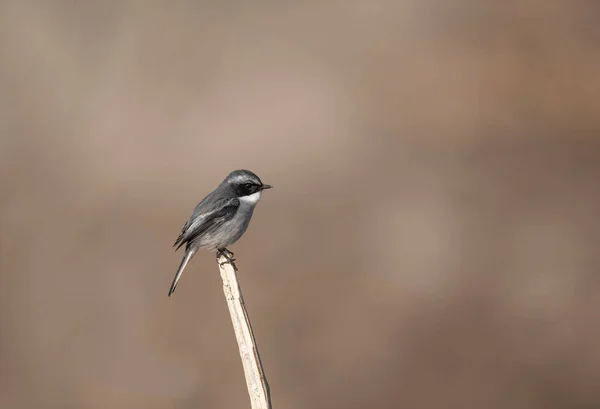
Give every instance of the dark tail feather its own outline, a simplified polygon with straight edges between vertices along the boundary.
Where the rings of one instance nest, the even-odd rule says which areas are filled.
[[[169,297],[172,295],[175,290],[179,280],[180,280],[182,273],[188,263],[194,255],[196,251],[197,250],[193,250],[189,249],[185,254],[177,271],[169,291]]]

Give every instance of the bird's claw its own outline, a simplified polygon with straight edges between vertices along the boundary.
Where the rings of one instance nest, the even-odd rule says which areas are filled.
[[[219,265],[221,267],[226,264],[230,264],[234,269],[235,271],[239,271],[238,270],[234,262],[236,260],[234,259],[230,259],[232,260],[223,261],[225,262],[220,262]]]
[[[226,264],[231,264],[235,271],[239,271],[238,270],[234,262],[237,259],[233,259],[234,253],[226,249],[219,249],[217,253],[217,261],[220,267],[221,267]],[[227,261],[221,262],[218,261],[221,255],[225,257]]]

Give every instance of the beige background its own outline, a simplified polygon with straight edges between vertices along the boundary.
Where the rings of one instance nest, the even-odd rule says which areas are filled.
[[[440,0],[300,2],[254,1],[16,1],[0,2],[0,408],[246,408],[250,404],[213,254],[197,254],[172,298],[166,296],[181,255],[170,247],[196,203],[234,168],[249,168],[275,187],[264,195],[246,235],[233,248],[276,409],[392,408],[585,409],[600,407],[600,220],[600,6],[594,1],[506,1]]]

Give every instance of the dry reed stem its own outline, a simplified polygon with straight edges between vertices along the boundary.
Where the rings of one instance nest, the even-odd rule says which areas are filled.
[[[261,361],[251,324],[246,309],[241,289],[239,285],[235,268],[230,264],[219,264],[226,261],[225,257],[221,256],[218,260],[221,277],[223,281],[223,289],[230,314],[242,362],[252,409],[271,409],[270,390],[263,370]]]

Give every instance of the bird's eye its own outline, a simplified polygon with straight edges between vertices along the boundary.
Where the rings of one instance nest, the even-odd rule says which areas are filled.
[[[253,184],[251,183],[245,183],[244,186],[245,190],[250,191],[253,189]]]

